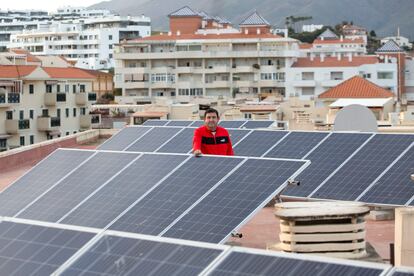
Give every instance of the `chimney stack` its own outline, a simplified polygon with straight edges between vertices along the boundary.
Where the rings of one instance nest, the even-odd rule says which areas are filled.
[[[259,28],[257,28],[257,33],[259,36],[261,32]]]
[[[324,62],[325,58],[325,54],[322,53],[320,56],[320,61],[323,62]]]
[[[352,53],[350,53],[349,52],[348,57],[349,62],[352,62],[353,56],[352,58]]]

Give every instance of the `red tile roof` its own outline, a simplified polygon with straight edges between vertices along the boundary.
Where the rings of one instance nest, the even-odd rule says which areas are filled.
[[[233,33],[231,34],[209,34],[205,35],[201,34],[187,34],[175,35],[177,34],[169,35],[165,34],[161,35],[155,35],[137,39],[131,40],[132,41],[147,41],[178,40],[201,39],[199,40],[206,39],[240,39],[271,38],[281,38],[281,36],[276,35],[268,33],[266,34],[255,34]]]
[[[296,62],[291,67],[352,67],[359,66],[365,64],[374,64],[379,63],[379,59],[375,56],[353,56],[350,62],[348,56],[342,56],[340,61],[337,57],[325,57],[323,62],[320,57],[315,57],[312,61],[310,57],[302,58],[298,58]]]
[[[43,70],[52,78],[73,79],[95,79],[95,76],[79,68],[71,67],[64,68],[50,67],[42,67]]]
[[[319,98],[324,99],[350,98],[387,98],[394,97],[393,93],[359,76],[355,76],[351,78],[330,89],[319,95]]]
[[[41,62],[41,60],[36,57],[29,52],[29,51],[22,49],[10,49],[10,51],[16,54],[21,55],[26,55],[27,61],[28,62]]]
[[[365,41],[361,38],[356,38],[358,39],[341,39],[343,40],[337,39],[327,39],[323,40],[319,39],[315,39],[313,42],[313,44],[363,44],[364,42]]]
[[[0,78],[18,78],[26,76],[33,72],[38,66],[34,65],[0,65]]]
[[[301,43],[303,44],[299,44],[299,48],[302,49],[309,49],[313,47],[313,45],[308,43]]]

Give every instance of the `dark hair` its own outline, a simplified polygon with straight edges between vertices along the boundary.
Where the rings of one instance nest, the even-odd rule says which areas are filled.
[[[216,113],[217,117],[219,117],[219,114],[217,110],[213,108],[207,108],[209,109],[205,110],[204,117],[205,118],[208,113]]]

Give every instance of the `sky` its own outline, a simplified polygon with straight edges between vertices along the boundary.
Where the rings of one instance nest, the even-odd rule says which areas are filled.
[[[67,5],[73,6],[86,7],[100,2],[103,0],[0,0],[0,10],[15,9],[23,10],[28,9],[36,9],[45,10],[51,12],[55,12],[58,7],[65,6],[69,6]]]

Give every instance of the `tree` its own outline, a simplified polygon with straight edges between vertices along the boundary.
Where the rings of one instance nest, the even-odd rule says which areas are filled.
[[[370,37],[377,37],[377,36],[374,30],[371,30],[369,34]]]

